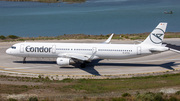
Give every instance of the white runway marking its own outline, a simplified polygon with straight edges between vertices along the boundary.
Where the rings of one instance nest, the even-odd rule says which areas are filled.
[[[17,67],[13,68],[12,66],[12,68],[8,67],[10,68],[5,68],[5,70],[16,69],[25,69],[34,68],[36,67]]]

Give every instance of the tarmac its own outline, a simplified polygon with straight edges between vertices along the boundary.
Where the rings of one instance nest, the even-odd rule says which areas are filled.
[[[67,66],[58,66],[56,63],[56,58],[26,58],[27,63],[22,63],[23,58],[21,57],[17,57],[9,55],[6,54],[5,51],[14,44],[20,42],[0,42],[0,71],[1,73],[17,75],[34,76],[43,75],[52,76],[55,78],[56,76],[59,77],[63,78],[70,77],[82,78],[87,77],[96,77],[101,78],[109,76],[127,76],[132,75],[145,74],[162,73],[176,70],[180,70],[180,54],[170,51],[168,51],[160,53],[142,57],[130,59],[116,60],[106,60],[108,59],[100,60],[95,60],[90,63],[87,64],[86,68],[80,68],[80,64],[71,65]],[[62,43],[60,42],[67,43],[99,43],[104,41],[106,40],[92,40],[88,39],[78,40],[74,40],[70,39],[72,40],[41,40],[41,42],[55,42]],[[164,39],[164,43],[169,43],[178,46],[180,46],[180,39],[178,38],[173,38],[169,39]],[[124,43],[131,44],[138,44],[131,40],[112,40],[111,43],[120,44],[126,44]],[[39,42],[39,40],[36,41]]]

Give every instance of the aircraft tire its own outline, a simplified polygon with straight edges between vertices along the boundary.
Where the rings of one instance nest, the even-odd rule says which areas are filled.
[[[85,68],[86,66],[85,62],[84,64],[83,62],[80,66],[82,67],[80,68]]]
[[[23,58],[23,63],[26,63],[26,57]]]

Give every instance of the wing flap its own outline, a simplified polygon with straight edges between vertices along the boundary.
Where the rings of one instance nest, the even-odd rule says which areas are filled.
[[[67,58],[71,58],[83,61],[90,61],[99,57],[95,56],[96,52],[94,54],[90,55],[81,54],[75,53],[66,53],[60,54],[57,56]]]

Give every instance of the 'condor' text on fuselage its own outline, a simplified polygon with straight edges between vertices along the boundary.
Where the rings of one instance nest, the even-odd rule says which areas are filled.
[[[28,46],[25,48],[26,52],[38,52],[43,53],[41,52],[50,53],[52,48],[53,47],[43,47],[45,46],[39,47],[34,47]]]

